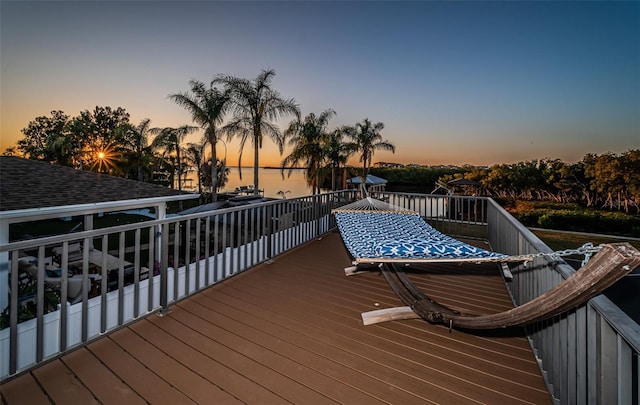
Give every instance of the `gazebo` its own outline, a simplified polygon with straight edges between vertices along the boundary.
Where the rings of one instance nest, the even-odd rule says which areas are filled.
[[[384,191],[385,188],[388,181],[379,177],[369,174],[368,174],[366,178],[365,184],[368,190],[373,191]],[[359,188],[362,183],[362,177],[354,177],[347,180],[347,184],[349,188]]]

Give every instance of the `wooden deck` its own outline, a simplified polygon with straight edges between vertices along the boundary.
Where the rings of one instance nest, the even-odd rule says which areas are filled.
[[[293,404],[376,404],[551,403],[550,398],[529,345],[519,330],[469,334],[418,320],[404,320],[369,326],[362,326],[360,312],[401,305],[380,274],[375,272],[346,277],[342,269],[351,263],[338,234],[333,233],[279,257],[271,264],[263,264],[179,303],[165,316],[152,315],[16,378],[0,386],[2,401],[6,404],[140,403]],[[435,265],[424,273],[411,275],[412,280],[429,295],[444,304],[469,312],[497,312],[511,307],[511,303],[495,264],[484,266]]]

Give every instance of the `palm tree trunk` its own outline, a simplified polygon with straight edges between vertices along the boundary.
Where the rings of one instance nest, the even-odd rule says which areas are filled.
[[[212,178],[211,183],[212,184],[211,189],[211,194],[212,202],[217,202],[217,149],[216,147],[217,143],[217,139],[214,134],[210,140],[212,160],[211,174]]]
[[[175,146],[177,146],[176,151],[177,162],[178,170],[178,190],[181,191],[181,186],[182,168],[180,156],[180,148],[179,143]],[[182,211],[183,209],[183,202],[184,201],[180,200],[178,202],[179,210]]]
[[[178,190],[181,191],[181,185],[182,169],[180,155],[180,150],[179,145],[177,145],[176,154],[177,166],[178,170],[177,171],[177,180]]]
[[[258,180],[259,174],[259,140],[256,140],[255,144],[254,155],[254,193],[255,195],[259,194],[259,178]]]
[[[366,182],[368,173],[367,164],[367,158],[363,159],[363,176],[361,180],[362,182],[362,187],[366,190],[367,187]]]
[[[331,191],[335,191],[336,189],[336,170],[337,170],[335,165],[332,165],[331,180]]]
[[[342,174],[341,189],[346,189],[347,187],[347,170],[346,166],[342,168]]]

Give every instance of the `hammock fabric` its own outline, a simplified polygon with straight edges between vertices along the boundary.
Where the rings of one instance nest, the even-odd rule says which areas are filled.
[[[510,261],[509,256],[488,251],[462,242],[439,232],[423,220],[418,213],[401,209],[369,197],[364,200],[333,210],[341,236],[345,245],[356,263],[410,262],[437,261],[470,261],[474,262],[491,261]]]

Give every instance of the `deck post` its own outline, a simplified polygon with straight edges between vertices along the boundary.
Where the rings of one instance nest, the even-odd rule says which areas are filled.
[[[269,205],[267,208],[267,216],[266,214],[267,222],[267,227],[266,231],[267,241],[267,245],[265,257],[265,261],[270,260],[273,255],[272,248],[272,241],[273,233],[274,225],[273,227],[274,218],[274,214],[273,205]]]
[[[10,270],[9,265],[9,252],[0,252],[0,286],[7,286],[9,281],[9,274]],[[3,219],[0,219],[0,245],[4,245],[9,243],[9,222]],[[9,291],[2,289],[2,293],[0,293],[0,311],[5,309],[9,304]]]
[[[162,226],[161,243],[160,256],[161,254],[160,267],[160,298],[161,312],[164,313],[168,312],[168,273],[167,275],[168,260],[169,228],[169,223],[164,223]]]
[[[321,229],[321,203],[322,195],[314,195],[314,209],[316,228],[314,237],[318,237],[322,234]]]
[[[155,212],[156,219],[166,219],[166,204],[165,202],[155,205],[156,214]],[[156,259],[159,263],[161,260],[161,256],[163,253],[163,248],[161,242],[161,236],[157,234],[156,247],[157,247],[156,254]],[[160,234],[162,226],[158,226],[158,231]]]

